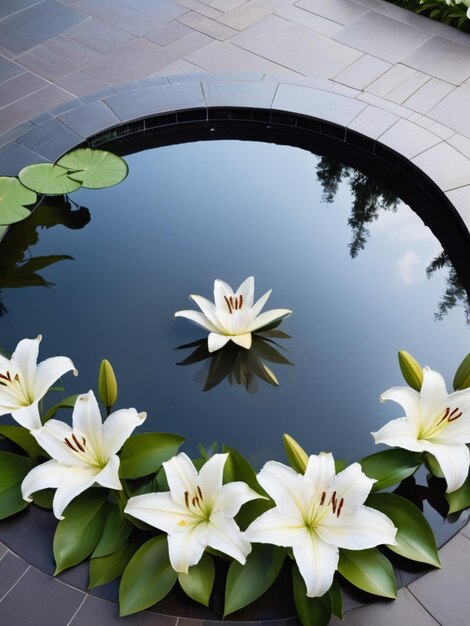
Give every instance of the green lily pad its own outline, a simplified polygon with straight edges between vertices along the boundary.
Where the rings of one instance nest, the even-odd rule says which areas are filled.
[[[25,206],[35,203],[37,198],[36,193],[22,185],[18,179],[13,177],[0,177],[0,225],[8,225],[22,220],[29,216],[31,212]]]
[[[18,176],[22,184],[32,190],[42,194],[53,195],[63,195],[75,191],[81,187],[81,183],[69,177],[69,170],[61,166],[49,163],[32,164],[26,167],[21,170]]]
[[[95,189],[113,186],[121,182],[127,177],[128,171],[127,163],[120,157],[112,153],[106,151],[87,148],[80,148],[63,156],[57,161],[57,165],[67,168],[70,172],[69,176],[75,180],[79,181],[84,187]]]

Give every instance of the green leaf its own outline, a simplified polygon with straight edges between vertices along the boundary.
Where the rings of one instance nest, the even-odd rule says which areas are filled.
[[[92,554],[101,536],[108,512],[106,497],[106,492],[102,490],[95,490],[86,493],[69,504],[64,512],[64,519],[58,523],[54,537],[53,550],[56,563],[55,575],[66,569],[78,564]]]
[[[25,477],[33,467],[33,464],[29,458],[9,452],[4,451],[0,451],[0,519],[4,519],[20,511],[28,506],[28,502],[22,499],[21,484]]]
[[[42,423],[44,424],[50,419],[54,417],[58,411],[62,408],[73,408],[75,404],[78,394],[75,394],[64,399],[55,405],[44,414],[42,418]]]
[[[129,615],[148,608],[163,598],[170,592],[176,581],[178,575],[171,566],[168,555],[167,535],[159,535],[146,542],[135,554],[124,571],[119,589],[120,616]]]
[[[326,626],[329,624],[333,609],[331,596],[329,592],[320,597],[312,598],[306,596],[307,590],[303,579],[298,569],[297,565],[293,565],[292,573],[293,591],[295,604],[298,617],[303,626]]]
[[[453,384],[454,390],[462,390],[470,387],[470,353],[465,356],[458,368],[454,377]]]
[[[169,433],[145,433],[131,436],[125,443],[121,451],[120,457],[121,459],[119,471],[120,478],[129,479],[142,477],[155,472],[160,468],[163,462],[168,460],[176,454],[179,448],[184,441],[183,437]]]
[[[51,510],[53,507],[53,498],[55,494],[55,489],[44,489],[36,492],[31,496],[35,505],[45,509]]]
[[[232,561],[228,571],[225,592],[224,617],[250,604],[266,592],[278,576],[285,558],[285,550],[270,545],[254,544],[251,552],[248,556],[245,565],[241,565],[238,561]]]
[[[259,493],[264,493],[256,478],[256,472],[247,460],[239,453],[235,450],[225,445],[223,447],[223,452],[229,454],[224,467],[223,482],[243,481],[251,487],[251,488]]]
[[[121,576],[134,554],[138,546],[134,539],[123,544],[114,552],[105,556],[90,559],[89,572],[89,587],[90,589],[110,582]]]
[[[396,484],[414,473],[422,463],[422,453],[412,452],[399,448],[392,449],[384,450],[366,457],[359,461],[364,473],[369,477],[378,481],[372,486],[372,491],[379,491]]]
[[[342,593],[341,588],[338,582],[334,579],[331,587],[328,593],[329,593],[332,605],[332,614],[341,619],[342,619],[343,615],[343,604]]]
[[[127,177],[128,171],[127,163],[120,157],[110,152],[102,150],[86,148],[80,148],[70,152],[59,159],[57,164],[69,170],[74,170],[69,174],[72,179],[79,181],[84,187],[96,189],[113,186],[121,182]]]
[[[118,506],[114,505],[110,509],[105,523],[103,532],[99,541],[92,555],[93,558],[104,557],[115,552],[125,543],[132,530],[132,524],[122,515]]]
[[[395,577],[392,565],[380,552],[376,547],[371,549],[354,551],[352,550],[340,549],[340,554],[338,566],[338,570],[343,577],[355,586],[369,593],[389,598],[396,598],[397,594]]]
[[[10,425],[2,425],[0,427],[0,435],[10,440],[20,447],[29,455],[31,459],[36,460],[43,451],[35,439],[28,430],[20,426]]]
[[[212,591],[215,578],[215,567],[213,559],[209,554],[204,553],[199,563],[189,568],[188,574],[182,573],[178,573],[178,580],[185,593],[191,598],[207,607],[209,606],[209,602]]]
[[[25,208],[25,205],[30,205],[36,202],[37,198],[36,193],[23,186],[17,178],[11,177],[2,177],[0,179],[0,225],[8,225],[20,221],[31,215],[31,211]]]
[[[387,493],[371,494],[368,498],[366,504],[374,509],[382,512],[391,520],[398,530],[396,537],[396,545],[388,545],[387,547],[394,552],[409,559],[440,567],[440,562],[434,535],[432,530],[421,511],[412,503],[399,495]]]
[[[450,514],[458,512],[470,506],[470,479],[468,476],[463,485],[457,490],[453,492],[444,494],[449,505],[449,509],[448,513]]]
[[[67,169],[51,163],[40,163],[27,166],[20,171],[18,176],[22,184],[29,189],[41,194],[54,195],[63,195],[75,191],[81,187],[81,183],[68,177],[69,172]]]

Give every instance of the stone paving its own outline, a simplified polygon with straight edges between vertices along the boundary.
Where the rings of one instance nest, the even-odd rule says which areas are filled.
[[[28,163],[51,160],[89,136],[132,119],[173,110],[213,106],[244,106],[283,110],[327,119],[363,134],[407,157],[435,181],[459,212],[467,227],[470,223],[470,36],[379,0],[2,0],[0,7],[0,172],[13,175]],[[45,574],[6,548],[0,548],[0,621],[2,625],[92,626],[153,624],[190,626],[194,620],[167,618],[149,613],[117,621],[117,606]],[[400,621],[418,625],[468,626],[470,598],[467,590],[470,532],[464,529],[440,551],[444,569],[430,573],[401,589],[397,602],[382,602],[346,613],[345,625],[394,625]]]

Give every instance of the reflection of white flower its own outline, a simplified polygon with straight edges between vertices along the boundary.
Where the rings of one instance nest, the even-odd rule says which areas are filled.
[[[250,543],[245,539],[233,518],[239,511],[242,505],[251,500],[262,497],[242,482],[222,483],[223,470],[228,454],[215,454],[206,462],[198,473],[189,457],[183,452],[163,464],[168,482],[170,491],[140,495],[129,499],[124,512],[168,533],[169,556],[172,567],[179,572],[187,573],[189,567],[198,563],[206,547],[209,546],[231,556],[243,564],[251,550]]]
[[[138,414],[134,408],[115,411],[102,423],[99,409],[94,393],[92,391],[77,397],[72,417],[73,428],[60,421],[51,419],[41,428],[31,432],[41,446],[53,459],[33,468],[25,478],[21,486],[24,499],[30,501],[32,493],[47,488],[57,488],[52,504],[54,513],[58,519],[62,519],[62,513],[68,504],[77,496],[95,483],[107,488],[121,490],[122,486],[118,477],[119,461],[117,453],[136,427],[143,423],[146,417],[145,413]]]
[[[336,476],[333,456],[330,452],[310,456],[304,476],[283,464],[273,461],[267,462],[257,477],[260,484],[276,503],[276,507],[269,510],[253,521],[245,532],[246,539],[253,542],[268,543],[285,547],[292,547],[295,560],[306,585],[308,597],[321,597],[331,586],[339,557],[339,548],[362,550],[382,544],[395,544],[396,529],[385,515],[363,505],[375,481],[363,474],[360,464],[354,463]]]
[[[381,394],[381,401],[392,400],[403,406],[406,416],[389,422],[378,431],[372,434],[376,442],[417,452],[429,452],[437,459],[447,483],[447,492],[455,491],[463,484],[469,471],[470,457],[468,447],[464,444],[470,443],[470,389],[461,390],[448,395],[443,377],[437,372],[424,366],[422,387],[420,393],[408,387],[395,387]]]
[[[208,339],[208,352],[213,352],[221,348],[230,340],[242,347],[247,349],[251,348],[252,338],[250,334],[291,314],[292,310],[282,309],[277,309],[260,313],[271,293],[271,289],[267,292],[254,304],[254,277],[249,277],[243,282],[235,293],[224,281],[217,279],[214,283],[214,303],[201,296],[193,295],[189,296],[200,308],[202,312],[186,310],[176,312],[174,317],[184,317],[210,331]]]
[[[75,369],[72,361],[67,357],[56,357],[50,358],[37,365],[37,360],[41,335],[34,339],[24,339],[19,342],[10,360],[0,354],[0,415],[9,414],[22,426],[30,430],[41,428],[41,423],[38,405],[49,389],[64,373]]]

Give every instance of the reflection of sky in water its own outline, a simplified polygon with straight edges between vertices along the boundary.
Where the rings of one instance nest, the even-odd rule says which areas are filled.
[[[322,191],[315,175],[316,156],[296,148],[238,141],[195,143],[162,148],[128,157],[130,176],[121,186],[99,191],[82,190],[71,195],[75,201],[91,208],[91,222],[80,232],[59,227],[40,232],[40,242],[32,251],[34,255],[67,253],[76,258],[42,270],[45,277],[56,284],[54,290],[38,289],[9,290],[2,294],[9,313],[0,320],[0,344],[12,349],[19,338],[43,333],[42,357],[63,354],[71,356],[80,372],[78,380],[66,379],[66,392],[85,391],[94,385],[100,359],[109,357],[115,368],[120,386],[119,406],[134,406],[149,413],[146,430],[174,431],[186,435],[192,451],[200,441],[207,445],[215,439],[245,452],[257,464],[272,456],[282,459],[282,433],[288,431],[310,452],[329,450],[352,459],[375,449],[369,432],[402,413],[399,406],[379,404],[378,395],[390,386],[402,384],[396,357],[397,350],[405,348],[423,362],[441,371],[449,382],[468,345],[462,312],[455,308],[441,323],[432,319],[445,285],[445,270],[426,280],[425,267],[441,248],[422,221],[403,204],[396,213],[386,213],[370,225],[370,239],[354,261],[349,257],[351,192],[346,182],[341,184],[333,204],[321,203]],[[174,311],[191,307],[186,296],[192,292],[212,298],[213,279],[221,277],[235,288],[251,273],[256,277],[256,296],[274,288],[266,308],[290,307],[295,313],[280,325],[293,339],[282,341],[294,366],[272,366],[281,383],[278,389],[261,382],[259,394],[247,394],[244,388],[225,383],[204,394],[197,379],[200,366],[176,367],[183,354],[174,347],[200,338],[204,332],[183,319],[173,320]]]

